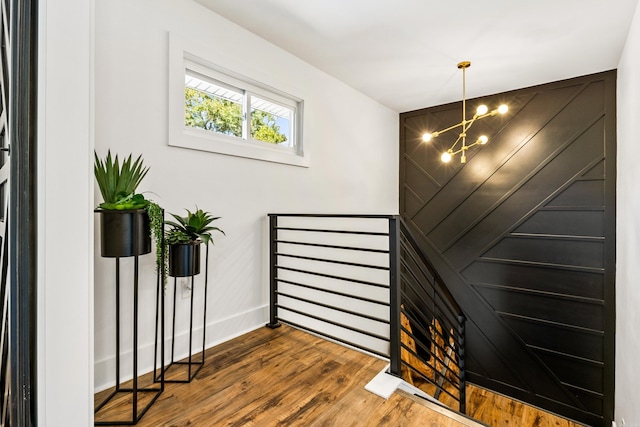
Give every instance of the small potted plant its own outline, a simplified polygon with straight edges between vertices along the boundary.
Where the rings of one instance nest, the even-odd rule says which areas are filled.
[[[113,158],[109,150],[104,161],[95,153],[94,174],[104,201],[95,210],[101,214],[101,253],[103,257],[124,257],[147,254],[151,251],[151,237],[155,238],[158,246],[157,236],[162,236],[163,219],[162,214],[162,209],[155,203],[146,199],[142,194],[136,193],[136,189],[150,168],[143,166],[143,160],[141,155],[133,162],[131,153],[121,164],[117,154]]]
[[[168,274],[173,277],[185,277],[200,274],[200,246],[203,241],[206,245],[213,240],[211,233],[214,231],[218,231],[224,234],[223,230],[209,224],[221,217],[213,217],[209,212],[205,212],[197,207],[194,213],[185,208],[188,214],[184,217],[174,214],[170,214],[177,220],[164,222],[171,227],[165,233],[165,243],[168,247]]]

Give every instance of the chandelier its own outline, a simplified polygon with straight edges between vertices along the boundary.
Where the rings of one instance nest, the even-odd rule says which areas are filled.
[[[488,137],[484,135],[479,136],[476,141],[468,145],[466,140],[468,131],[473,124],[478,120],[491,116],[495,116],[498,114],[505,114],[508,110],[508,106],[504,104],[489,112],[487,105],[480,105],[477,109],[473,117],[469,120],[466,119],[466,84],[465,75],[466,69],[472,64],[468,61],[464,61],[457,64],[458,69],[462,69],[463,77],[462,117],[462,121],[445,129],[430,133],[425,133],[422,137],[423,141],[428,142],[442,134],[448,131],[461,127],[461,131],[458,137],[454,143],[441,157],[442,162],[449,162],[456,154],[461,154],[461,163],[466,163],[466,151],[470,148],[476,145],[485,145],[488,141]],[[461,143],[458,149],[455,148]]]

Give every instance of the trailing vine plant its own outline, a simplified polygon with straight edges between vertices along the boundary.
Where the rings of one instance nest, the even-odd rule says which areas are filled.
[[[145,208],[147,211],[150,221],[150,230],[151,238],[154,240],[156,249],[156,265],[158,274],[164,273],[164,280],[163,287],[166,283],[168,272],[168,259],[166,247],[166,243],[163,239],[164,229],[164,211],[158,204],[152,201],[149,201]],[[163,261],[163,243],[165,247],[164,253],[165,255]]]

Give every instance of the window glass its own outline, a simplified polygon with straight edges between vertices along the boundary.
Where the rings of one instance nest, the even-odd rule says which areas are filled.
[[[291,138],[293,118],[293,110],[258,97],[254,96],[251,99],[251,137],[257,140],[287,147],[293,147]]]
[[[243,93],[213,82],[201,79],[188,72],[185,76],[185,126],[203,129],[226,135],[238,137],[243,137]]]
[[[257,96],[247,90],[239,89],[221,81],[201,75],[194,71],[187,69],[185,73],[185,127],[197,128],[247,140],[250,139],[283,147],[294,148],[293,128],[295,109],[270,100],[263,96]],[[250,112],[250,123],[244,124],[245,108]]]

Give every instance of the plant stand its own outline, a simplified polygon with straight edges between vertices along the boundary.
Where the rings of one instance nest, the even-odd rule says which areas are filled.
[[[204,300],[203,303],[203,324],[202,347],[200,360],[194,360],[192,349],[193,341],[193,324],[194,288],[195,276],[197,273],[182,277],[190,277],[191,283],[190,309],[189,316],[189,353],[188,360],[184,361],[175,361],[175,334],[176,312],[176,302],[178,290],[177,283],[177,276],[174,276],[174,290],[172,314],[171,358],[169,364],[164,367],[165,377],[165,382],[170,383],[189,383],[204,365],[205,359],[206,326],[208,278],[208,258],[209,249],[207,244],[206,251],[205,262]],[[187,366],[186,373],[186,378],[180,379],[166,379],[166,372],[174,365],[180,365]],[[193,259],[193,264],[200,260]],[[195,266],[191,271],[195,271]]]
[[[116,383],[115,390],[101,403],[94,408],[96,414],[112,399],[119,394],[131,394],[130,403],[132,412],[130,420],[104,421],[96,421],[94,425],[135,425],[143,416],[164,390],[164,372],[161,372],[159,379],[160,387],[138,387],[138,380],[138,276],[139,264],[138,255],[134,255],[134,272],[133,277],[134,281],[133,298],[133,368],[132,387],[122,387],[120,381],[120,262],[120,257],[116,257],[116,366],[115,371]],[[164,276],[163,271],[158,277],[157,298],[162,300],[162,305],[164,305],[164,295],[161,284],[164,280],[159,276]],[[138,406],[139,400],[141,394],[153,394],[150,401],[146,405],[139,410]],[[164,326],[162,326],[162,335],[164,338]],[[164,319],[164,310],[162,310],[162,316]],[[164,349],[162,349],[163,357],[164,359]]]

